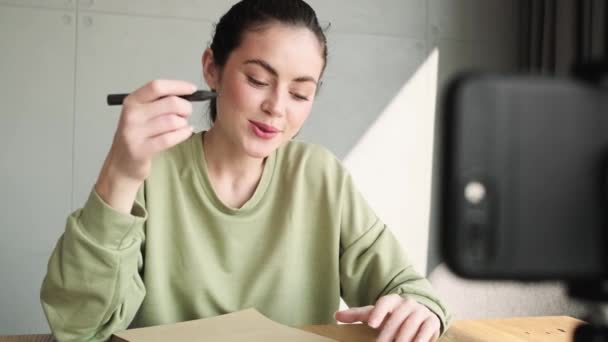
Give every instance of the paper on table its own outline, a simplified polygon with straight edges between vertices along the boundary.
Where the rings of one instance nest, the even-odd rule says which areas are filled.
[[[278,341],[311,342],[337,342],[332,339],[283,325],[269,319],[254,309],[240,311],[215,317],[190,321],[158,326],[128,330],[114,334],[112,341],[119,342],[125,341],[129,342],[192,341],[212,341],[216,342],[259,341],[271,342]]]

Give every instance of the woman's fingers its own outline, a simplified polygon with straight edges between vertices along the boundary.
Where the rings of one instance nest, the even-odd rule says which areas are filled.
[[[153,119],[148,122],[145,127],[142,128],[143,132],[141,133],[147,138],[152,138],[162,134],[184,128],[190,125],[187,119],[179,115],[175,114],[166,114],[157,116]]]
[[[371,313],[368,321],[368,325],[373,328],[378,328],[382,323],[387,315],[390,313],[402,303],[403,298],[398,295],[389,295],[381,297],[377,302],[375,306]]]
[[[188,126],[172,131],[168,132],[149,138],[146,142],[144,147],[150,155],[153,155],[176,145],[190,137],[192,133],[192,128],[189,124]]]
[[[196,90],[196,86],[189,82],[177,80],[154,80],[134,91],[126,97],[123,103],[120,120],[114,138],[111,149],[104,165],[113,165],[114,175],[106,175],[103,169],[99,179],[114,178],[132,179],[142,182],[147,178],[151,169],[151,162],[154,155],[183,141],[192,135],[192,128],[187,122],[187,118],[192,112],[192,106],[189,102],[177,96],[191,94]]]
[[[429,309],[410,298],[405,299],[398,295],[388,295],[381,298],[372,306],[350,308],[346,310],[336,312],[335,317],[338,321],[345,323],[366,322],[373,328],[379,328],[380,332],[377,341],[381,342],[400,341],[411,341],[415,336],[417,341],[433,341],[437,339],[439,335],[440,325],[439,320]]]
[[[412,312],[415,307],[408,305],[401,305],[393,311],[385,322],[377,339],[378,342],[392,342],[395,338],[397,334],[403,323]]]
[[[126,149],[138,160],[148,160],[151,156],[184,140],[193,132],[187,120],[188,116],[192,113],[192,103],[175,95],[181,93],[189,93],[195,86],[185,81],[165,80],[155,80],[138,89],[131,94],[135,102],[124,103],[121,121],[118,130]],[[149,100],[155,99],[151,102],[140,103],[139,100]]]
[[[417,310],[410,314],[407,318],[402,324],[396,337],[396,342],[407,342],[412,341],[417,332],[418,332],[421,325],[428,317],[428,313],[422,310]]]
[[[423,342],[431,341],[435,341],[438,339],[440,328],[440,324],[438,318],[434,319],[435,316],[431,316],[424,321],[420,327],[414,341],[425,341]]]
[[[154,80],[147,83],[147,84],[131,93],[124,101],[124,105],[130,105],[134,103],[139,103],[139,104],[152,102],[162,97],[173,95],[186,95],[191,94],[196,90],[196,86],[189,82],[178,80]]]
[[[340,311],[336,312],[335,316],[336,320],[344,323],[367,322],[370,313],[375,306],[370,305],[363,307],[355,307]]]
[[[189,117],[193,109],[191,102],[174,95],[170,95],[150,103],[142,104],[137,111],[143,113],[145,120],[151,120],[161,115],[174,114],[184,117]]]

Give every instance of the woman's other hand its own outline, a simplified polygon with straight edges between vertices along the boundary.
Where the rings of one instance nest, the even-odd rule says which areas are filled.
[[[380,330],[377,342],[383,342],[396,341],[400,342],[405,341],[436,341],[440,334],[440,320],[436,315],[423,305],[410,298],[404,298],[395,294],[380,297],[375,305],[371,305],[363,307],[350,308],[346,310],[336,312],[335,318],[339,321],[345,323],[363,322],[368,324],[369,326]]]

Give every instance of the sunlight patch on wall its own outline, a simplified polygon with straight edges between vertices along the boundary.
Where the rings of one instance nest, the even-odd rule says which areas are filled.
[[[345,166],[351,172],[358,187],[371,206],[397,237],[418,272],[426,275],[431,197],[432,167],[438,61],[439,57],[438,49],[433,49],[428,56],[368,130],[344,159]]]

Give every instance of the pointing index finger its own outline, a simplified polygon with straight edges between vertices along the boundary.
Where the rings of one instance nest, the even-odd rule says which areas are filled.
[[[370,313],[373,309],[373,306],[369,306],[361,307],[354,307],[341,311],[336,312],[335,317],[338,321],[345,323],[366,322],[368,318]]]

